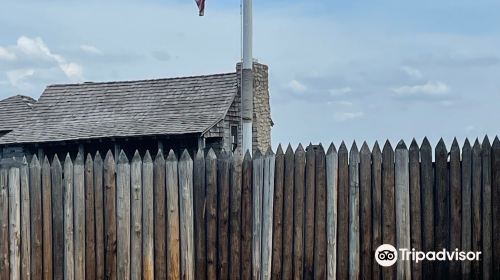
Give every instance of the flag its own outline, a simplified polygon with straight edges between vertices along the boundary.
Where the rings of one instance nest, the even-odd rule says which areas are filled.
[[[204,15],[205,1],[206,0],[195,0],[199,9],[199,16],[203,16]]]

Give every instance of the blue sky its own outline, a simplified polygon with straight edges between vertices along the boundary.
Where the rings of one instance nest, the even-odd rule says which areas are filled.
[[[419,142],[427,135],[433,144],[442,136],[449,144],[455,135],[460,139],[499,135],[500,124],[500,1],[486,0],[478,1],[452,0],[430,1],[358,1],[254,0],[254,57],[269,65],[272,114],[275,125],[273,129],[273,144],[279,143],[360,141],[411,140],[414,136]],[[198,18],[194,0],[102,1],[0,1],[0,98],[22,93],[38,98],[47,84],[87,81],[123,80],[168,77],[233,71],[240,56],[240,2],[226,0],[206,1],[206,16]]]

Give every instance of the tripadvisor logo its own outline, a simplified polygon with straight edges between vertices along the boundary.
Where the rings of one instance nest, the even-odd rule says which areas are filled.
[[[473,252],[471,251],[467,252],[456,249],[452,251],[448,251],[446,248],[438,251],[427,251],[429,252],[417,251],[414,249],[410,250],[406,248],[400,248],[399,251],[393,246],[389,244],[384,244],[379,246],[375,252],[375,259],[379,265],[386,267],[394,265],[398,259],[405,261],[413,261],[417,263],[424,260],[429,261],[479,261],[480,259],[481,252]]]

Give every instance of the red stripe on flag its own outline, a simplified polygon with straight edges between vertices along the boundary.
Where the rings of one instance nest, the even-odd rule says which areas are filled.
[[[204,15],[205,4],[205,0],[195,0],[197,5],[199,9],[199,15],[202,16]]]

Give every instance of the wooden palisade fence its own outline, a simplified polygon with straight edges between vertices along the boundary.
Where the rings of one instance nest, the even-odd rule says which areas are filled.
[[[147,152],[141,157],[137,151],[130,161],[123,151],[116,160],[109,151],[103,159],[100,154],[84,156],[79,154],[73,159],[68,156],[62,162],[58,157],[39,159],[35,156],[16,165],[2,166],[0,170],[0,279],[349,279],[500,279],[500,170],[500,143],[497,137],[491,146],[487,137],[481,144],[465,142],[461,150],[455,139],[449,151],[442,139],[433,150],[425,138],[420,148],[414,140],[409,148],[401,141],[394,150],[388,141],[381,150],[377,143],[371,150],[365,143],[359,151],[355,142],[349,151],[343,142],[337,150],[333,144],[325,151],[321,145],[282,150],[280,145],[275,155],[271,149],[241,158],[222,151],[218,156],[211,150],[206,154],[199,150],[192,158],[187,151],[177,156],[172,150],[165,159],[161,151],[154,158]],[[483,252],[480,262],[402,262],[388,268],[381,267],[374,260],[375,249],[386,242],[397,247],[428,251],[445,249]]]

